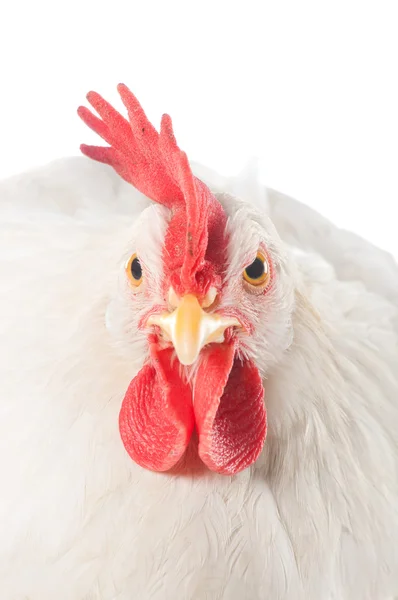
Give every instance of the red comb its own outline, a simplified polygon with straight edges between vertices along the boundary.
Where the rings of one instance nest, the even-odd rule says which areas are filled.
[[[128,112],[129,122],[124,118],[106,101],[98,93],[92,92],[87,95],[87,99],[102,119],[97,117],[84,107],[80,107],[77,112],[84,122],[107,142],[111,147],[104,147],[81,145],[81,151],[88,157],[112,166],[118,174],[152,200],[172,209],[172,216],[166,239],[167,255],[172,250],[172,261],[170,265],[174,270],[178,266],[180,282],[185,291],[193,291],[196,285],[195,276],[202,267],[204,263],[210,229],[214,228],[214,221],[220,222],[220,218],[223,213],[221,206],[207,187],[193,175],[186,154],[178,148],[174,135],[171,120],[167,114],[162,116],[160,134],[150,123],[137,99],[125,85],[119,84],[117,89]],[[181,248],[180,239],[185,227],[185,245]]]

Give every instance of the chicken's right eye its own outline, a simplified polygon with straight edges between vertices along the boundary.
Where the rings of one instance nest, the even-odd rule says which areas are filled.
[[[142,282],[143,277],[142,268],[140,262],[136,253],[134,253],[127,262],[125,267],[127,276],[128,276],[130,282],[133,286],[138,287]]]

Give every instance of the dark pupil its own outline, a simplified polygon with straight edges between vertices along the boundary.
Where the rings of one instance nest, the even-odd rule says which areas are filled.
[[[141,279],[142,275],[142,269],[139,261],[138,258],[134,258],[131,264],[131,271],[133,278],[137,281]]]
[[[258,258],[256,258],[254,262],[246,268],[246,274],[247,274],[249,278],[254,279],[252,280],[259,279],[264,273],[264,265],[263,261]]]

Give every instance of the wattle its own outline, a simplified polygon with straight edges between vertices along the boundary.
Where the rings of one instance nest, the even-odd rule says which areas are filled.
[[[123,400],[119,421],[120,432],[125,448],[133,460],[145,468],[156,471],[168,471],[179,461],[188,446],[195,424],[199,435],[199,455],[208,468],[222,474],[234,474],[248,467],[256,460],[262,449],[266,434],[266,413],[264,403],[264,391],[260,375],[254,363],[237,357],[235,341],[229,343],[211,344],[202,351],[201,360],[192,388],[182,375],[182,370],[172,348],[159,350],[155,344],[151,344],[151,358],[132,381]]]
[[[180,376],[180,366],[178,361],[172,358],[174,353],[173,348],[159,350],[154,343],[151,347],[151,361],[144,365],[140,371],[130,384],[123,401],[119,417],[119,427],[122,440],[128,453],[135,462],[148,469],[156,471],[166,471],[173,467],[185,452],[194,428],[194,416],[192,404],[192,392]]]
[[[194,407],[196,425],[199,435],[199,454],[204,463],[212,470],[224,474],[234,474],[251,465],[258,457],[263,447],[266,434],[266,414],[264,402],[264,391],[260,374],[256,366],[251,361],[238,359],[234,343],[211,345],[203,351],[203,359],[198,371],[195,384]]]

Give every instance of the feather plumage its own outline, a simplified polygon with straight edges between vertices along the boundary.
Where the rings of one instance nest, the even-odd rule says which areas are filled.
[[[156,264],[165,229],[165,214],[147,206],[147,200],[103,166],[87,164],[86,159],[70,159],[2,183],[0,189],[0,328],[2,341],[0,367],[0,460],[3,482],[0,504],[1,523],[0,592],[8,600],[110,600],[185,599],[265,600],[384,600],[398,591],[397,377],[398,329],[396,294],[396,265],[389,256],[324,221],[314,213],[299,221],[301,207],[288,199],[264,190],[253,208],[249,202],[254,182],[238,183],[243,202],[224,194],[219,199],[230,216],[231,240],[228,263],[239,266],[239,251],[251,253],[261,235],[273,246],[287,282],[269,304],[270,313],[245,351],[261,363],[266,393],[269,433],[262,455],[252,467],[229,479],[209,472],[193,457],[183,478],[148,472],[135,465],[125,454],[116,429],[120,404],[133,372],[139,369],[146,351],[144,337],[134,337],[136,315],[131,312],[121,268],[131,248],[145,244],[144,228],[152,244],[143,251],[152,267],[156,291]],[[291,324],[280,317],[289,303],[293,306]],[[315,232],[324,224],[331,245]],[[232,191],[237,182],[222,182],[225,191]],[[266,215],[274,219],[278,235]]]

